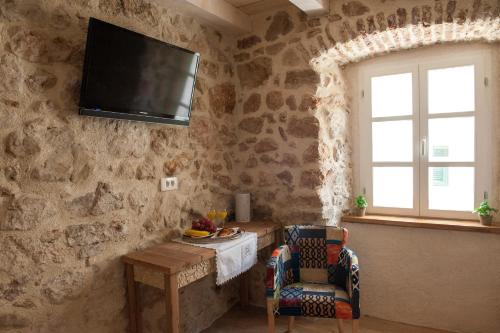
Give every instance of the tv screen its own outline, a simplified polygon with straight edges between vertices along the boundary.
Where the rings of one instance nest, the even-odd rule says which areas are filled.
[[[91,17],[89,24],[80,100],[80,114],[85,115],[188,125],[191,112],[191,105],[199,59],[199,54],[160,41],[113,25]]]

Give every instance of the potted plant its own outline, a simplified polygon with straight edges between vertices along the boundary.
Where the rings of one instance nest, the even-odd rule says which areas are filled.
[[[355,198],[355,207],[356,205],[355,214],[357,216],[365,216],[367,205],[368,207],[368,203],[366,199],[363,195],[360,195]]]
[[[492,214],[493,212],[497,212],[498,210],[489,206],[489,204],[487,200],[485,200],[481,202],[479,207],[473,211],[479,215],[480,223],[483,225],[491,225],[492,221]]]

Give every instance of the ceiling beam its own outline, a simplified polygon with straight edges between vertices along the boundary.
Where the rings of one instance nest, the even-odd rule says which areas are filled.
[[[329,13],[329,0],[291,0],[289,1],[293,4],[308,15],[311,16],[327,14]]]
[[[280,9],[286,8],[292,5],[289,0],[256,0],[258,1],[251,2],[244,5],[238,6],[238,8],[247,14],[252,15],[269,12]]]
[[[247,33],[252,31],[252,26],[250,17],[237,8],[223,0],[182,0],[186,5],[184,8],[196,16],[204,18],[214,24],[224,28],[228,28],[237,33]]]

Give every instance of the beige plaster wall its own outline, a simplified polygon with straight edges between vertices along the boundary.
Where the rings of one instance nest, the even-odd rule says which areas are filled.
[[[500,331],[500,256],[500,236],[481,233],[421,229],[362,224],[344,223],[350,233],[348,246],[356,252],[360,260],[361,306],[363,314],[400,322],[458,332],[470,333],[474,332],[487,333],[495,333]]]

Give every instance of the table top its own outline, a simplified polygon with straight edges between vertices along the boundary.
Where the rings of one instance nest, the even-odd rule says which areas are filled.
[[[134,265],[140,265],[169,274],[173,274],[179,272],[203,261],[211,259],[215,257],[215,250],[170,241],[146,249],[133,252],[123,256],[122,260],[126,263]],[[243,231],[252,232],[256,232],[258,237],[263,237],[279,229],[280,225],[272,222],[258,221],[246,223],[227,223],[226,227],[240,227]]]

